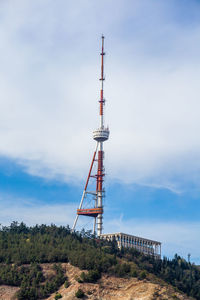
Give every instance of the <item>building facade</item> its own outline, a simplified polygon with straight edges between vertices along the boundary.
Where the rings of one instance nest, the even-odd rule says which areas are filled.
[[[134,248],[140,252],[147,255],[151,255],[158,259],[161,259],[161,244],[160,242],[131,235],[122,233],[120,232],[121,233],[105,234],[101,234],[101,238],[106,240],[111,241],[115,240],[116,241],[119,248],[121,249],[122,247],[127,248]]]

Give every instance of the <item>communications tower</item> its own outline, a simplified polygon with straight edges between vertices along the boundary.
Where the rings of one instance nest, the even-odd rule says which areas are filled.
[[[104,159],[103,143],[109,138],[109,128],[104,126],[104,107],[105,103],[104,94],[104,54],[105,56],[104,49],[104,37],[102,34],[102,46],[100,56],[101,54],[101,79],[100,77],[101,84],[99,106],[100,127],[93,132],[93,138],[96,142],[96,146],[94,154],[92,160],[85,186],[83,192],[79,207],[77,210],[77,214],[72,228],[73,232],[75,230],[76,224],[80,215],[94,218],[93,235],[96,231],[96,223],[97,225],[97,235],[98,237],[102,234],[103,204],[104,191],[103,184],[105,173],[103,161]],[[88,191],[88,185],[91,178],[95,178],[96,184],[96,191]],[[87,207],[88,202],[87,200],[88,196],[93,196],[93,202],[92,207]],[[95,162],[97,162],[96,174],[92,175],[93,170]]]

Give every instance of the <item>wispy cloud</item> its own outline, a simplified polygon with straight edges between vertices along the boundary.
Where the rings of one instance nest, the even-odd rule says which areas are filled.
[[[0,219],[2,225],[9,225],[13,221],[23,222],[30,226],[30,225],[41,224],[50,224],[52,223],[58,225],[68,225],[71,227],[74,220],[76,209],[76,204],[72,203],[62,204],[48,204],[42,203],[36,199],[28,198],[16,198],[15,196],[7,194],[1,194],[0,199]]]

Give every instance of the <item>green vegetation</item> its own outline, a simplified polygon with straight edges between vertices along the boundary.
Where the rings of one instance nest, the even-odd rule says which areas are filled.
[[[69,279],[65,280],[64,285],[65,288],[68,288],[70,284],[68,280]]]
[[[56,300],[60,299],[61,297],[62,299],[62,295],[59,293],[57,293],[54,298]]]
[[[97,270],[89,270],[89,272],[87,274],[84,272],[81,273],[80,278],[79,278],[76,280],[81,283],[85,282],[92,283],[98,282],[96,281],[101,278],[101,273]]]
[[[84,292],[80,289],[79,288],[75,294],[76,297],[79,298],[83,298],[84,296]]]
[[[147,276],[146,272],[144,271],[142,271],[139,275],[138,279],[139,278],[141,280],[145,279]]]
[[[54,292],[63,284],[67,288],[69,284],[64,271],[59,263],[65,262],[69,262],[83,270],[88,270],[88,272],[82,272],[81,276],[77,280],[80,282],[97,282],[101,277],[101,272],[120,277],[136,277],[141,280],[146,280],[159,278],[172,285],[178,290],[182,291],[188,295],[200,300],[200,270],[194,265],[187,262],[182,258],[177,255],[171,260],[165,258],[162,260],[157,260],[152,257],[142,255],[134,249],[118,249],[115,242],[111,243],[95,239],[90,232],[70,233],[69,227],[60,227],[44,225],[29,227],[22,223],[13,222],[9,227],[2,227],[0,230],[0,284],[19,286],[18,299],[42,299]],[[40,265],[42,263],[54,263],[53,268],[54,275],[48,278],[44,273]]]
[[[30,299],[28,300],[37,299],[42,299],[47,297],[54,292],[65,282],[66,278],[64,274],[64,272],[62,268],[58,263],[58,265],[54,264],[53,267],[54,272],[55,270],[55,275],[51,278],[45,281],[45,283],[41,284],[44,280],[45,279],[41,273],[42,273],[40,268],[38,265],[29,267],[25,267],[26,271],[25,275],[22,278],[20,285],[20,289],[17,295],[18,299]],[[19,270],[24,269],[24,267],[20,267]],[[57,299],[62,298],[60,297],[58,298],[54,298]]]

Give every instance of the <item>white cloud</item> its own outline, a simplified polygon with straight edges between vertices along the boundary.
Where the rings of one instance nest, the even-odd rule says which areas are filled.
[[[51,203],[47,203],[36,198],[24,197],[17,197],[14,195],[7,193],[0,193],[0,223],[2,226],[6,226],[10,225],[12,221],[23,222],[29,226],[33,226],[37,224],[53,224],[65,226],[69,225],[71,229],[72,228],[76,215],[76,211],[78,203],[70,202],[66,204],[61,203],[57,202]],[[76,227],[76,230],[79,231],[83,228],[86,230],[91,230],[93,222],[93,218],[84,218],[79,217]]]
[[[106,42],[106,79],[105,94],[108,101],[106,105],[106,119],[111,129],[111,139],[105,144],[107,173],[109,177],[120,181],[165,187],[175,191],[182,189],[185,182],[191,181],[198,185],[200,165],[199,163],[200,143],[197,135],[200,129],[199,112],[200,108],[198,79],[200,75],[199,42],[200,27],[198,23],[191,26],[180,26],[170,15],[170,5],[157,5],[150,1],[127,1],[126,5],[120,1],[106,1],[94,5],[92,1],[60,1],[58,6],[56,1],[48,0],[44,1],[9,1],[1,3],[0,34],[1,41],[0,56],[1,67],[0,74],[1,99],[0,104],[0,154],[17,160],[29,173],[49,178],[58,176],[64,180],[76,182],[84,178],[88,170],[94,145],[90,134],[97,125],[96,115],[98,108],[100,59],[98,55],[100,46],[99,37],[103,30],[107,37]],[[111,13],[114,7],[116,13]]]
[[[68,225],[71,227],[75,217],[76,207],[75,203],[61,204],[47,204],[40,202],[36,199],[26,198],[17,198],[14,196],[7,194],[0,194],[0,218],[2,226],[9,225],[13,221],[23,222],[30,226],[37,224],[50,224],[52,223],[58,225],[64,225],[64,226]]]

